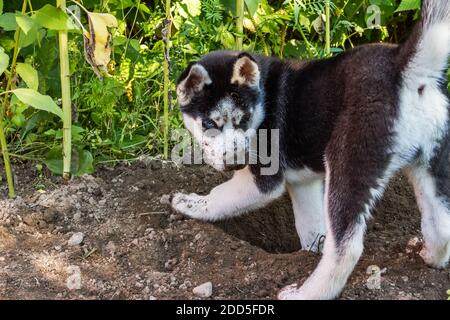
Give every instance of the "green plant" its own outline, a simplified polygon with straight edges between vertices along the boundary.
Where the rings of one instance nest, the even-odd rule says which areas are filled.
[[[54,172],[60,174],[68,170],[63,167],[63,140],[72,142],[71,174],[76,175],[92,172],[96,164],[135,159],[143,154],[168,156],[171,145],[169,130],[183,126],[181,116],[177,109],[172,109],[176,78],[189,63],[214,50],[238,48],[286,58],[318,58],[332,56],[362,43],[385,41],[400,42],[410,29],[418,12],[418,0],[292,0],[280,1],[258,0],[190,0],[145,2],[141,0],[93,0],[65,1],[72,10],[68,15],[47,0],[26,1],[26,10],[22,13],[24,1],[1,1],[3,5],[0,15],[0,71],[7,70],[0,75],[0,98],[3,121],[3,157],[19,158],[43,163]],[[112,37],[111,61],[101,67],[91,53],[87,63],[82,47],[86,33],[90,31],[90,13],[109,13],[117,19],[117,28],[111,29]],[[68,71],[65,85],[61,82],[58,38],[61,31],[67,31]],[[25,92],[11,93],[16,89],[36,90],[42,103],[29,108],[30,103],[22,101]],[[367,21],[374,18],[369,9],[372,4],[380,7],[380,25],[374,28],[368,26]],[[63,98],[63,93],[70,83],[71,98]],[[92,68],[101,76],[107,71],[109,75],[101,80],[93,73]],[[53,112],[44,111],[51,99]],[[62,104],[66,123],[61,126]],[[71,109],[72,127],[68,131],[69,115]],[[82,9],[79,15],[75,12],[77,7]],[[73,137],[63,139],[64,133]],[[240,19],[236,19],[238,6]],[[6,168],[10,161],[3,161]]]
[[[37,73],[31,64],[27,63],[18,64],[17,61],[19,53],[22,49],[39,40],[39,29],[43,26],[42,21],[43,12],[39,11],[33,14],[34,20],[27,13],[27,8],[28,0],[23,0],[21,12],[11,14],[0,12],[1,16],[2,26],[4,30],[14,31],[12,48],[13,52],[9,71],[5,72],[8,65],[9,58],[4,55],[4,48],[0,46],[2,54],[3,68],[2,73],[4,72],[7,79],[7,83],[3,92],[1,92],[2,98],[2,107],[0,110],[0,138],[10,198],[15,196],[14,183],[12,176],[12,171],[10,163],[4,123],[5,115],[11,113],[11,108],[16,104],[20,103],[45,111],[50,112],[60,117],[62,116],[61,110],[57,106],[50,97],[42,95],[37,91],[38,84]],[[20,77],[28,88],[17,88],[17,83],[16,76]],[[0,8],[3,8],[3,0],[0,0]],[[12,96],[16,99],[15,101],[10,97]]]
[[[169,73],[170,65],[169,66],[170,58],[170,41],[172,20],[171,13],[171,0],[166,0],[166,14],[165,18],[163,31],[164,43],[164,59],[163,63],[164,81],[164,112],[164,135],[163,140],[164,146],[164,158],[168,160],[169,148],[169,115],[170,93],[170,77]]]
[[[71,165],[72,143],[71,130],[72,132],[72,117],[71,98],[70,79],[69,64],[68,41],[68,35],[67,30],[59,30],[59,40],[60,62],[60,77],[61,81],[63,120],[63,177],[69,180],[71,172],[70,170]],[[57,0],[57,5],[64,13],[66,10],[66,0]]]
[[[236,31],[237,35],[236,40],[236,49],[238,50],[242,50],[243,46],[243,38],[244,24],[243,26],[244,20],[244,4],[245,6],[244,0],[236,0]]]

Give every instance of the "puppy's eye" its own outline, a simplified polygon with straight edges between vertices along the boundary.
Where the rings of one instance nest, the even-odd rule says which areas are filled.
[[[217,129],[217,123],[210,119],[206,119],[202,121],[202,125],[204,129],[208,130],[209,129]]]
[[[231,92],[230,95],[232,99],[237,100],[239,99],[239,97],[238,93],[234,92]]]

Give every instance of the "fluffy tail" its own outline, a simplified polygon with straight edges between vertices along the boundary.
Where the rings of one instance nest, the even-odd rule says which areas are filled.
[[[406,69],[426,77],[431,77],[442,78],[443,72],[447,67],[448,61],[450,54],[450,0],[422,0],[422,7],[421,18],[415,27],[413,32],[409,39],[400,47],[400,63],[404,65]]]

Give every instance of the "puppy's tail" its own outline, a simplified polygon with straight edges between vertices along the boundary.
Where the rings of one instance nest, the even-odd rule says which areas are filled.
[[[399,61],[406,68],[406,72],[413,72],[417,75],[427,77],[442,78],[447,67],[448,61],[450,54],[450,0],[422,0],[422,8],[420,21],[416,25],[412,34],[408,40],[399,48]]]

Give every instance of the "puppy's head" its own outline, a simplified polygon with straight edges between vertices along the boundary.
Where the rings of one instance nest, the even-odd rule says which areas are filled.
[[[243,159],[248,160],[252,142],[255,138],[256,132],[264,117],[262,105],[263,95],[260,84],[260,69],[257,62],[250,54],[235,52],[223,51],[209,54],[198,62],[192,64],[182,73],[177,85],[177,95],[186,128],[192,133],[203,149],[206,162],[218,170],[232,169],[244,164]]]

